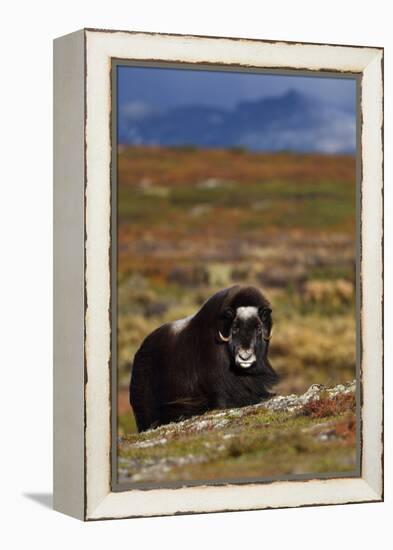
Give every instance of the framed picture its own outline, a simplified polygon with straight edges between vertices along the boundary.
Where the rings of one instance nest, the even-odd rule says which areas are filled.
[[[54,304],[54,508],[62,512],[86,520],[382,501],[383,490],[383,48],[84,29],[54,41]]]

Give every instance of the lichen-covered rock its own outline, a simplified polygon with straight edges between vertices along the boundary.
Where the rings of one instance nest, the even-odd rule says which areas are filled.
[[[319,384],[314,384],[303,394],[299,396],[294,394],[287,396],[277,396],[257,406],[263,406],[269,409],[282,411],[295,412],[302,408],[303,406],[311,401],[319,400],[321,396],[332,398],[340,394],[345,394],[354,393],[356,388],[356,382],[355,380],[346,384],[341,384],[330,388]]]
[[[119,439],[118,449],[119,453],[118,468],[120,481],[150,482],[253,477],[268,477],[274,475],[349,471],[356,466],[355,440],[356,422],[353,405],[354,397],[347,398],[339,397],[355,395],[356,383],[352,382],[331,387],[314,384],[303,395],[276,396],[261,403],[243,408],[211,411],[199,416],[137,434],[128,435]],[[329,405],[338,403],[340,399],[340,407]]]

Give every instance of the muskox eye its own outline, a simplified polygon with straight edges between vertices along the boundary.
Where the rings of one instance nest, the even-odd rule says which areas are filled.
[[[272,311],[270,308],[260,308],[259,312],[259,316],[260,318],[263,322],[267,322],[270,318]]]
[[[223,315],[224,318],[230,320],[231,320],[235,317],[234,312],[231,308],[227,308],[229,309],[224,310]]]

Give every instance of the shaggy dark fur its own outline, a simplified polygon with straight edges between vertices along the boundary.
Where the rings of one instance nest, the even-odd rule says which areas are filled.
[[[135,414],[139,431],[204,413],[209,409],[239,407],[257,403],[271,395],[268,391],[279,379],[269,362],[267,356],[272,325],[270,304],[257,288],[235,286],[219,292],[211,297],[191,319],[182,326],[171,323],[163,325],[147,336],[134,358],[130,388],[130,402]],[[237,307],[255,307],[256,315],[236,316]]]

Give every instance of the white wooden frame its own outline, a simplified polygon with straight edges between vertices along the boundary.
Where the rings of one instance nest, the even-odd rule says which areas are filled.
[[[382,321],[383,275],[382,241],[383,233],[383,50],[379,48],[277,42],[253,40],[92,30],[86,29],[55,40],[54,93],[55,212],[54,413],[54,508],[84,520],[206,512],[379,501],[383,499],[383,333]],[[361,477],[302,481],[281,481],[220,486],[202,486],[173,489],[111,491],[110,299],[111,117],[111,62],[112,58],[123,59],[193,63],[211,63],[229,66],[359,73],[361,77],[361,145],[362,163],[361,186],[361,330],[362,436]]]

